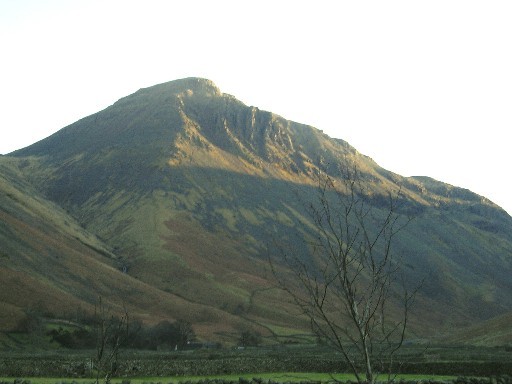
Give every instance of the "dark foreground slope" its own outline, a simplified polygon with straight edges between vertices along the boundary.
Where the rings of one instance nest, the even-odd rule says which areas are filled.
[[[183,311],[205,336],[218,332],[235,333],[249,323],[268,333],[304,328],[305,324],[273,286],[268,271],[267,256],[274,257],[273,242],[299,244],[312,229],[302,204],[315,198],[316,174],[325,169],[334,177],[339,177],[337,170],[344,163],[356,164],[362,173],[364,182],[371,190],[371,203],[378,209],[385,209],[386,194],[401,187],[404,196],[403,215],[414,215],[415,219],[398,238],[394,248],[408,266],[410,280],[425,279],[414,321],[415,330],[429,334],[455,326],[468,325],[509,311],[512,307],[512,218],[491,202],[471,192],[426,178],[405,178],[383,169],[342,140],[332,139],[315,128],[292,122],[271,113],[247,106],[229,95],[224,94],[209,80],[190,78],[146,88],[120,100],[106,109],[72,124],[46,139],[12,154],[10,160],[38,192],[70,213],[86,230],[99,238],[115,254],[115,265],[128,273],[124,276],[173,297],[178,297],[191,307]],[[175,307],[160,311],[175,319],[178,311]],[[305,246],[298,250],[304,258],[310,257]]]

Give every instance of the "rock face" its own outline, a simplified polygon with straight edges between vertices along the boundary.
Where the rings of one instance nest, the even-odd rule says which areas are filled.
[[[199,334],[220,337],[235,333],[243,326],[258,327],[265,335],[277,326],[289,329],[305,329],[308,325],[294,313],[292,304],[276,290],[268,271],[267,256],[274,251],[269,245],[275,240],[299,244],[312,229],[303,204],[315,198],[318,173],[324,169],[337,179],[339,165],[356,164],[370,193],[368,199],[376,208],[385,207],[387,192],[402,188],[404,214],[414,214],[415,218],[395,243],[395,252],[404,259],[412,279],[426,279],[413,324],[418,331],[427,333],[456,324],[468,324],[512,309],[512,219],[500,208],[475,193],[427,178],[404,178],[382,168],[342,140],[330,138],[319,130],[243,104],[232,96],[224,94],[208,79],[188,78],[142,89],[95,114],[82,119],[44,140],[18,151],[3,159],[30,188],[68,213],[113,254],[107,264],[124,271],[127,287],[143,283],[155,295],[162,292],[163,302],[180,304],[162,311],[138,305],[136,312],[171,318],[186,318],[194,323]],[[299,249],[303,258],[312,258],[307,246]],[[90,306],[93,294],[81,299]]]

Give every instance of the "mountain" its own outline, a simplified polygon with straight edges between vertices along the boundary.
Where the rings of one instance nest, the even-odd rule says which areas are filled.
[[[394,249],[407,265],[410,279],[425,282],[419,295],[413,323],[414,332],[425,335],[479,322],[509,312],[512,308],[512,219],[504,210],[477,194],[424,177],[405,178],[384,169],[344,141],[330,138],[319,130],[243,104],[231,95],[223,94],[210,80],[187,78],[142,89],[118,101],[104,110],[84,118],[43,140],[0,159],[6,184],[13,189],[19,182],[19,200],[25,202],[33,196],[63,223],[55,233],[63,232],[76,247],[85,247],[67,264],[69,281],[83,281],[81,300],[90,305],[99,288],[81,277],[90,266],[79,267],[83,260],[100,262],[102,270],[94,270],[94,281],[112,285],[114,275],[130,287],[120,292],[119,286],[105,288],[101,294],[113,302],[133,302],[133,310],[147,322],[162,318],[188,318],[202,338],[229,338],[248,327],[256,327],[265,334],[287,334],[307,330],[307,325],[287,298],[276,288],[268,267],[268,257],[275,258],[275,242],[299,244],[312,229],[303,204],[315,198],[318,172],[325,170],[336,178],[339,165],[349,162],[361,170],[362,180],[371,192],[370,202],[378,209],[385,208],[387,193],[401,188],[404,215],[413,215],[415,219],[400,234]],[[13,239],[8,261],[17,260],[18,244],[26,241],[22,232]],[[23,222],[42,227],[49,217],[35,213]],[[33,266],[26,274],[39,283],[46,281]],[[297,250],[305,260],[312,258],[305,246]],[[47,263],[43,256],[33,253],[32,262]],[[62,291],[72,295],[75,288],[65,286]],[[59,275],[51,276],[52,285],[59,283]],[[156,301],[144,300],[145,295],[154,295]],[[3,219],[9,231],[14,224]],[[21,258],[20,265],[30,265]]]
[[[120,270],[118,257],[111,252],[111,248],[85,229],[61,208],[44,198],[25,181],[18,169],[10,159],[2,158],[0,164],[0,267],[0,305],[0,331],[22,330],[32,315],[71,319],[93,313],[100,297],[116,312],[122,312],[125,307],[134,318],[144,319],[150,316],[155,321],[172,318],[171,313],[186,319],[186,313],[192,309],[208,311],[173,294],[156,289],[150,285],[130,277]],[[215,315],[216,310],[212,309],[209,314]]]

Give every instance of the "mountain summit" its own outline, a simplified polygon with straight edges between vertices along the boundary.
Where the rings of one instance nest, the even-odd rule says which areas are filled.
[[[339,166],[348,162],[360,170],[372,204],[379,210],[388,192],[402,188],[404,214],[413,214],[416,218],[404,231],[394,248],[409,267],[410,278],[427,280],[421,293],[414,323],[417,331],[427,333],[453,324],[468,325],[512,310],[512,218],[488,200],[469,191],[426,178],[405,178],[384,169],[341,139],[332,139],[316,128],[293,122],[275,114],[245,105],[232,96],[223,93],[209,79],[187,78],[142,89],[118,101],[104,110],[84,118],[41,141],[1,159],[32,189],[67,213],[102,244],[99,258],[116,270],[133,292],[140,292],[142,284],[170,308],[174,299],[181,304],[164,311],[134,304],[134,312],[146,322],[164,317],[189,319],[203,338],[229,338],[244,328],[255,327],[265,334],[279,336],[277,329],[304,330],[308,325],[294,312],[292,304],[276,288],[267,268],[272,240],[295,242],[310,234],[311,224],[302,202],[314,200],[318,173],[325,170],[337,179]],[[97,283],[69,294],[89,305]],[[115,288],[110,301],[135,300],[129,293],[124,299]],[[304,259],[313,257],[304,246],[299,252]],[[59,280],[59,276],[50,274],[49,279]]]

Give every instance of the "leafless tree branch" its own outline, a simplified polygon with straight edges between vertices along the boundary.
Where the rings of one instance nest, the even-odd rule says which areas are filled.
[[[316,200],[305,205],[315,230],[314,238],[306,243],[312,251],[314,264],[301,260],[292,252],[280,251],[285,263],[293,273],[293,283],[279,275],[273,264],[271,268],[283,289],[290,294],[296,304],[310,320],[314,332],[339,351],[360,383],[375,383],[379,374],[391,374],[397,352],[403,345],[409,318],[409,310],[418,289],[408,292],[404,279],[401,285],[397,278],[401,272],[401,262],[392,254],[392,244],[395,237],[412,219],[397,213],[397,203],[402,193],[400,188],[394,193],[388,193],[386,208],[376,207],[368,202],[369,192],[357,167],[349,165],[340,170],[341,178],[335,179],[326,173],[319,174]],[[400,316],[395,312],[398,307],[403,308]],[[401,291],[401,295],[397,300],[396,293]]]

